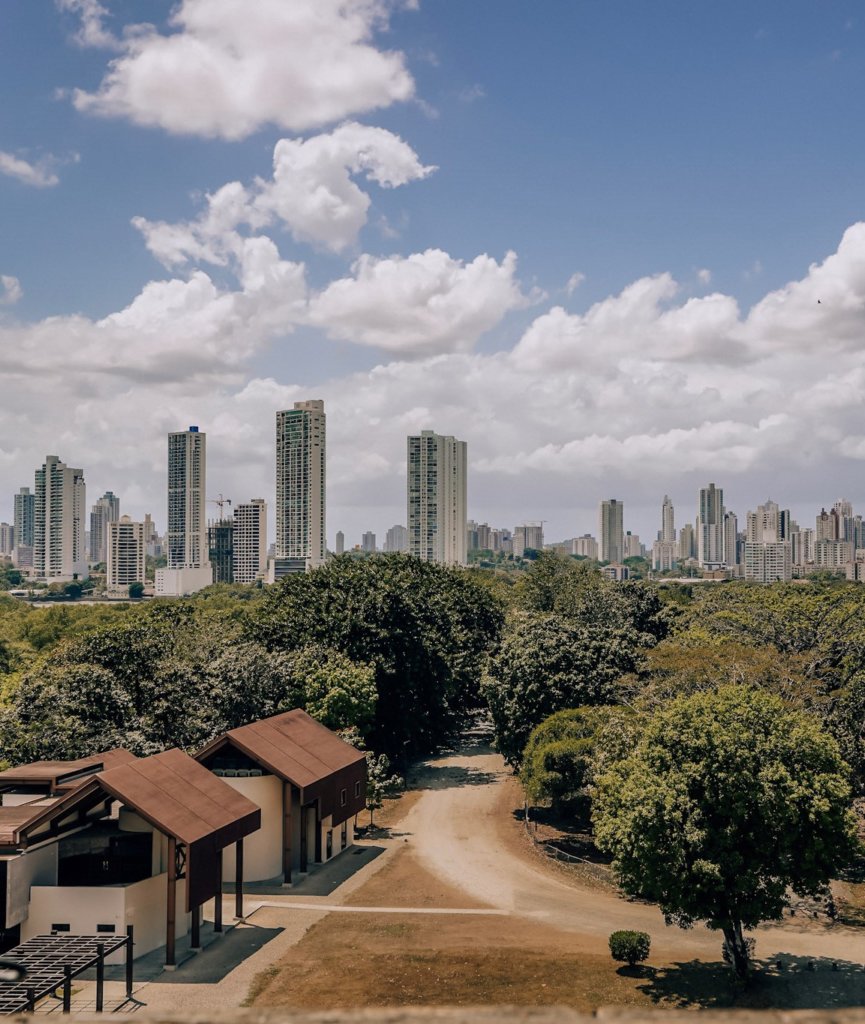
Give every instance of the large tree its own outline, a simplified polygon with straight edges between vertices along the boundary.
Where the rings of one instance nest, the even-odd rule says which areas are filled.
[[[594,808],[597,843],[614,855],[614,867],[625,893],[656,901],[668,920],[686,928],[699,920],[722,932],[734,968],[741,978],[749,973],[749,950],[743,931],[781,916],[790,891],[812,896],[824,892],[827,881],[852,857],[856,844],[847,769],[834,742],[811,716],[786,708],[778,696],[737,685],[674,700],[651,718],[633,755],[615,764],[598,780]]]
[[[491,661],[483,691],[492,713],[498,748],[511,766],[519,767],[528,738],[534,728],[555,712],[565,709],[612,702],[615,681],[624,673],[631,672],[637,667],[641,637],[631,630],[579,625],[557,616],[521,615],[514,621],[497,654]]]

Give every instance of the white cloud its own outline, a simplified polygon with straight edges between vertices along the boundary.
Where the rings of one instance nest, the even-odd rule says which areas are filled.
[[[79,20],[79,28],[73,37],[76,43],[85,47],[93,47],[118,50],[122,48],[122,43],[104,26],[104,19],[109,16],[108,10],[97,0],[56,0],[57,7],[62,11],[66,11],[78,16]]]
[[[525,303],[515,278],[516,255],[509,252],[500,263],[488,255],[479,256],[467,264],[436,248],[410,256],[379,259],[364,254],[353,266],[353,277],[334,281],[311,301],[309,322],[324,328],[330,337],[380,348],[406,356],[471,349],[480,335],[500,321],[506,312]]]
[[[699,283],[703,285],[707,285],[711,282],[712,274],[710,270],[706,268],[698,269],[696,276]]]
[[[573,294],[585,280],[586,275],[581,272],[575,272],[569,279],[566,285],[566,291],[569,296]]]
[[[53,187],[59,183],[59,178],[51,168],[54,162],[53,158],[45,158],[35,162],[29,162],[23,158],[4,151],[0,151],[0,173],[16,179],[22,183],[36,187]]]
[[[0,305],[12,305],[18,302],[22,296],[23,292],[19,281],[17,277],[9,275],[0,275]]]
[[[269,124],[293,131],[303,131],[412,98],[415,86],[402,53],[377,49],[374,34],[385,26],[395,0],[257,0],[253,3],[238,3],[233,0],[181,0],[170,17],[170,31],[164,34],[152,26],[137,26],[123,35],[120,55],[111,61],[99,87],[93,92],[75,89],[72,100],[78,110],[106,117],[119,117],[174,133],[238,140]],[[81,10],[83,31],[103,32],[100,5],[81,0],[69,4]]]
[[[353,244],[367,220],[371,199],[352,178],[360,175],[383,188],[395,188],[427,176],[436,168],[422,165],[416,153],[401,138],[384,129],[347,122],[331,132],[302,140],[281,139],[274,148],[272,179],[257,178],[249,188],[238,182],[228,183],[207,198],[207,207],[197,220],[178,224],[151,221],[139,216],[132,223],[143,233],[148,248],[166,267],[199,260],[223,265],[238,248],[240,226],[257,230],[277,222],[289,230],[296,240],[318,244],[337,252]]]

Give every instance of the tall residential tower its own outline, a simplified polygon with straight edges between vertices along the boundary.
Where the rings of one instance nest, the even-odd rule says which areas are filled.
[[[625,558],[624,546],[623,515],[623,503],[616,499],[609,499],[601,502],[599,506],[599,559],[604,562],[619,563]]]
[[[326,555],[326,419],[323,400],[295,402],[293,410],[279,411],[276,415],[276,554],[270,578],[278,578],[287,572],[309,570],[324,564]]]
[[[407,506],[408,552],[420,559],[450,565],[465,565],[467,558],[467,443],[450,436],[439,435],[427,430],[407,438]]]
[[[41,579],[57,582],[68,582],[74,579],[87,577],[87,559],[84,546],[85,536],[84,524],[86,492],[83,470],[66,466],[57,456],[49,455],[40,469],[36,470],[33,533],[33,566],[35,575]]]
[[[206,520],[206,435],[196,426],[191,426],[187,431],[170,433],[168,437],[168,525],[166,536],[168,568],[157,570],[155,590],[157,595],[178,596],[194,593],[212,583],[212,568],[210,564]]]

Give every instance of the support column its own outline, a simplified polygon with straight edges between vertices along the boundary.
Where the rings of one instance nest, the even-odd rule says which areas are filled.
[[[175,953],[176,911],[176,899],[177,865],[176,856],[177,852],[176,839],[169,835],[168,840],[167,904],[166,921],[166,954],[165,961],[166,965],[173,968],[176,964]]]
[[[243,920],[243,876],[244,872],[243,861],[243,848],[244,842],[242,838],[235,843],[236,877],[235,881],[236,893],[235,919]]]
[[[104,947],[104,943],[97,943],[97,950],[96,981],[96,997],[95,1012],[99,1013],[103,1012],[104,1002],[104,970],[105,964]]]
[[[291,831],[292,823],[292,787],[288,781],[283,781],[283,790],[283,884],[287,885],[291,884],[291,864],[292,848],[291,843],[292,835]]]
[[[201,946],[200,932],[201,920],[201,904],[191,907],[191,939],[190,948],[196,951],[200,950]]]
[[[223,869],[223,852],[221,849],[217,855],[218,884],[214,902],[214,932],[220,934],[223,930],[222,909]]]
[[[133,990],[133,966],[134,944],[134,926],[129,924],[126,930],[127,935],[126,946],[125,974],[126,994],[127,1001],[132,998]]]

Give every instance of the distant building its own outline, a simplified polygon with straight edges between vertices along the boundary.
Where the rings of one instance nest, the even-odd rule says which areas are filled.
[[[738,520],[736,514],[731,511],[724,511],[724,541],[725,561],[728,566],[733,567],[738,566],[742,560],[741,546],[739,541]]]
[[[108,521],[106,539],[106,578],[108,594],[127,595],[131,584],[146,582],[144,524],[140,522],[134,522],[126,515],[115,521]]]
[[[49,455],[35,476],[33,568],[37,578],[52,582],[66,582],[87,577],[84,520],[86,504],[86,488],[82,469],[69,467],[55,456]]]
[[[423,560],[450,565],[464,565],[467,560],[467,444],[451,436],[439,435],[429,429],[407,438],[407,524],[410,554]]]
[[[267,571],[267,518],[266,503],[263,498],[254,498],[250,502],[238,504],[234,510],[233,559],[233,578],[236,583],[250,584],[265,576]]]
[[[406,527],[397,524],[388,529],[384,545],[384,551],[391,553],[407,553],[409,548],[408,533]]]
[[[544,546],[544,535],[542,522],[530,522],[514,528],[513,535],[513,557],[523,557],[526,550],[542,551]]]
[[[342,530],[336,532],[335,543],[335,552],[338,556],[344,554],[345,548],[344,534]]]
[[[208,555],[212,570],[212,583],[234,583],[234,521],[230,517],[208,522],[207,534],[208,542]]]
[[[658,539],[667,542],[676,542],[676,537],[674,507],[669,495],[665,495],[662,503],[661,514],[661,530]]]
[[[611,580],[618,581],[627,581],[630,577],[630,571],[629,567],[622,564],[615,563],[611,563],[601,567],[601,572],[603,576]]]
[[[18,568],[33,568],[33,549],[35,506],[35,496],[28,487],[22,487],[14,497],[14,517],[13,521],[15,549],[13,556],[13,561]]]
[[[702,567],[711,569],[725,565],[726,559],[724,544],[725,536],[723,490],[710,483],[707,488],[700,489],[699,496],[697,527],[697,557]]]
[[[772,541],[750,542],[746,541],[744,547],[744,578],[763,583],[770,583],[780,581],[788,581],[792,579],[792,559],[791,546],[788,541]]]
[[[634,557],[641,558],[645,556],[645,548],[641,541],[639,536],[628,531],[624,537],[624,557],[629,558]]]
[[[295,402],[293,409],[276,412],[276,559],[283,559],[283,568],[303,560],[306,571],[323,565],[326,557],[326,417],[323,400]]]
[[[679,545],[678,556],[680,561],[684,562],[696,557],[696,539],[694,527],[690,524],[685,524],[681,529],[679,533]]]
[[[375,553],[377,549],[376,546],[376,536],[374,532],[370,531],[363,532],[362,539],[361,550],[366,553]]]
[[[615,499],[603,500],[599,505],[599,557],[602,562],[621,563],[624,557],[623,503]]]
[[[4,522],[0,524],[0,556],[7,556],[11,559],[14,548],[14,525]]]
[[[824,538],[814,541],[814,564],[817,568],[836,569],[843,568],[846,564],[855,561],[855,550],[851,541],[833,540]]]
[[[119,498],[108,490],[92,507],[90,517],[90,535],[89,539],[90,551],[90,561],[96,563],[105,563],[107,558],[107,527],[109,522],[116,522],[119,518]]]
[[[669,571],[674,567],[678,560],[678,545],[676,541],[670,540],[656,540],[653,545],[652,550],[652,568],[656,571]]]
[[[166,538],[168,567],[156,571],[155,592],[157,596],[181,596],[193,593],[213,583],[212,567],[210,563],[206,519],[206,435],[195,425],[187,430],[168,434],[168,523]]]
[[[599,553],[598,543],[591,534],[585,534],[572,540],[572,554],[597,561]]]

